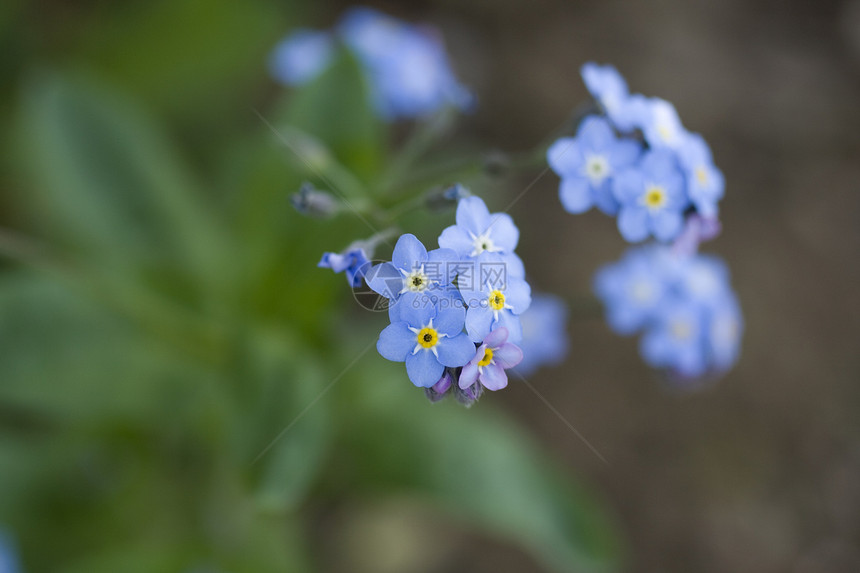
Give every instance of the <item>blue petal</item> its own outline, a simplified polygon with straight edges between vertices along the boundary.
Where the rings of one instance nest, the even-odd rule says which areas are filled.
[[[415,354],[409,354],[406,358],[406,367],[408,376],[414,385],[427,388],[434,385],[441,378],[444,371],[444,367],[430,350],[421,349]]]
[[[479,377],[482,385],[487,389],[493,391],[499,390],[507,386],[508,380],[507,376],[503,368],[500,364],[491,364],[484,367]]]
[[[396,322],[388,326],[380,333],[377,345],[378,352],[386,359],[397,362],[403,362],[416,345],[416,335],[410,330],[405,322]]]
[[[559,189],[559,196],[562,204],[565,210],[570,213],[577,214],[585,212],[591,208],[593,204],[590,180],[577,176],[572,176],[562,179]]]
[[[415,328],[422,328],[428,324],[436,315],[436,303],[439,296],[425,292],[419,293],[407,292],[400,296],[398,303],[399,311],[399,318]]]
[[[502,261],[505,263],[507,276],[509,278],[525,278],[525,274],[524,265],[519,256],[514,253],[509,253],[501,256]]]
[[[436,346],[439,357],[439,362],[448,367],[458,367],[466,365],[471,359],[475,357],[475,345],[464,332],[453,337],[447,338],[441,338]]]
[[[426,265],[425,266],[425,272],[431,280],[438,281],[443,285],[448,285],[452,283],[457,273],[458,265],[460,258],[457,252],[449,248],[441,248],[429,251]]]
[[[465,325],[468,335],[472,342],[478,343],[482,342],[485,336],[489,334],[494,317],[493,310],[485,306],[473,306],[468,309],[466,313]]]
[[[637,202],[643,190],[644,186],[642,173],[637,168],[626,169],[612,178],[612,192],[614,196],[621,205],[629,204]]]
[[[375,292],[389,299],[396,299],[400,291],[403,287],[403,274],[391,263],[382,263],[371,268],[365,276],[365,280],[369,287]]]
[[[608,152],[610,164],[613,172],[618,172],[623,169],[632,165],[638,160],[642,150],[641,144],[635,141],[629,140],[617,140],[615,144],[611,146]]]
[[[522,327],[519,318],[513,314],[510,310],[504,310],[499,313],[499,320],[494,321],[491,327],[493,329],[503,327],[508,330],[508,342],[517,344],[521,342],[522,338]]]
[[[592,194],[594,205],[602,212],[610,216],[614,216],[618,213],[620,206],[612,191],[612,179],[606,179],[598,186],[592,188]]]
[[[617,220],[618,227],[621,234],[628,242],[638,242],[643,240],[649,235],[648,220],[648,213],[646,209],[639,207],[622,207]]]
[[[670,211],[664,209],[652,217],[652,224],[654,236],[661,241],[668,241],[676,237],[682,229],[683,225],[683,218],[680,212],[676,211]]]
[[[576,139],[569,137],[559,139],[550,146],[547,152],[547,159],[548,163],[555,173],[563,178],[565,177],[579,174],[581,168],[583,164],[583,156]]]
[[[483,233],[490,225],[490,215],[485,203],[480,197],[472,196],[460,200],[456,213],[456,223],[466,231],[479,235]]]
[[[434,328],[438,331],[452,337],[457,335],[462,332],[464,326],[466,310],[460,299],[442,298],[437,305],[437,311],[434,320]]]
[[[491,221],[486,230],[489,231],[492,240],[495,246],[502,249],[502,252],[513,252],[516,248],[519,237],[519,231],[509,214],[503,213],[496,213],[491,215]]]
[[[586,148],[598,151],[602,151],[611,145],[615,140],[615,136],[607,120],[598,116],[587,116],[580,125],[577,136],[577,140],[583,142]]]
[[[438,243],[440,247],[450,249],[456,252],[459,256],[464,257],[469,256],[473,249],[473,241],[469,236],[467,232],[463,227],[452,225],[443,230],[442,234],[438,237]]]
[[[423,244],[412,234],[404,234],[398,240],[395,246],[392,257],[392,262],[395,267],[408,271],[411,271],[421,266],[427,259],[427,251]]]
[[[504,292],[505,296],[505,302],[511,306],[514,313],[519,314],[525,311],[529,306],[531,302],[531,289],[529,284],[523,280],[511,278],[508,281],[507,287]]]

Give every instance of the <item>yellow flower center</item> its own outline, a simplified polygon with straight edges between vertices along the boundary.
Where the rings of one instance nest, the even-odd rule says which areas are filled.
[[[499,290],[493,290],[490,294],[488,300],[490,307],[495,310],[502,310],[505,306],[505,295]]]
[[[484,355],[478,363],[478,365],[482,367],[490,364],[493,358],[493,349],[489,348],[485,348]]]
[[[417,337],[417,341],[420,346],[426,349],[429,349],[436,345],[438,341],[438,334],[436,330],[430,327],[425,327],[418,332]]]
[[[703,186],[707,185],[708,179],[708,175],[706,170],[703,166],[699,166],[695,171],[695,175],[698,183]]]
[[[664,206],[667,201],[666,192],[662,187],[656,186],[652,186],[647,189],[643,198],[643,201],[646,206],[651,209],[658,209]]]

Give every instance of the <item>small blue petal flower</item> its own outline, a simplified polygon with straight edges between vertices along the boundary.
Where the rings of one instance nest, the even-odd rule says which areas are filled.
[[[327,32],[304,29],[300,29],[292,33],[279,43],[272,52],[269,63],[270,74],[278,81],[291,86],[301,85],[316,78],[331,62],[334,52],[334,44],[331,35]]]
[[[621,261],[601,269],[595,278],[595,290],[605,305],[608,319],[614,330],[627,335],[638,330],[644,331],[640,346],[643,358],[652,366],[666,370],[672,377],[685,381],[725,371],[733,365],[738,356],[743,323],[737,299],[730,286],[728,272],[724,263],[715,257],[700,255],[678,255],[672,248],[660,245],[631,249]]]
[[[505,326],[512,342],[519,342],[522,338],[521,324],[516,316],[526,311],[531,302],[530,286],[522,279],[511,276],[503,271],[494,273],[493,269],[504,269],[504,261],[500,255],[488,252],[484,252],[475,259],[475,275],[466,279],[458,279],[458,286],[460,294],[467,307],[465,326],[471,340],[478,343],[494,329]]]
[[[545,294],[532,295],[532,301],[528,309],[519,316],[522,327],[522,340],[519,345],[523,353],[523,360],[514,369],[523,376],[527,376],[543,365],[555,365],[560,363],[568,353],[570,343],[566,328],[568,309],[563,300],[556,296]]]
[[[377,265],[368,271],[365,280],[370,288],[391,301],[393,308],[402,293],[431,293],[445,291],[447,286],[451,283],[457,271],[457,263],[459,259],[456,253],[449,249],[438,249],[428,252],[422,243],[412,234],[404,234],[398,240],[395,246],[391,262]]]
[[[360,7],[347,10],[338,27],[338,31],[344,42],[353,50],[368,72],[376,108],[383,118],[393,119],[425,116],[447,106],[466,110],[472,103],[474,98],[456,79],[452,71],[442,42],[438,35],[428,29],[413,26],[370,8]]]
[[[724,193],[724,178],[722,172],[714,165],[710,148],[700,134],[688,134],[683,143],[677,150],[680,164],[686,174],[688,194],[698,213],[706,217],[715,217],[718,213],[718,204]]]
[[[446,228],[438,238],[439,247],[452,249],[463,260],[474,260],[484,252],[499,254],[506,266],[508,276],[523,278],[525,274],[522,262],[514,252],[519,239],[519,231],[510,216],[505,213],[490,213],[482,198],[474,196],[466,196],[459,201],[456,213],[456,224]]]
[[[645,360],[652,366],[666,369],[685,378],[697,378],[706,373],[708,367],[707,356],[702,342],[702,338],[706,324],[702,308],[690,301],[674,299],[666,302],[664,308],[655,314],[654,321],[641,340],[640,349]]]
[[[325,252],[317,266],[320,268],[330,268],[336,273],[345,272],[348,283],[353,287],[359,287],[363,278],[365,273],[370,267],[368,258],[364,248],[357,246],[351,246],[341,253]]]
[[[629,132],[644,124],[651,114],[646,98],[638,94],[630,95],[626,81],[612,65],[600,65],[590,62],[582,66],[581,74],[588,90],[597,101],[615,127],[621,132]]]
[[[689,204],[683,177],[678,167],[675,154],[667,150],[654,150],[646,153],[638,165],[622,172],[613,179],[612,191],[620,206],[618,221],[618,228],[624,238],[631,242],[639,242],[651,235],[662,241],[673,240],[683,229],[683,212]]]
[[[463,332],[465,313],[463,307],[441,297],[432,302],[429,296],[412,294],[400,303],[400,321],[391,324],[381,332],[377,344],[378,351],[386,359],[405,363],[408,376],[415,386],[428,388],[438,383],[446,367],[459,367],[465,365],[474,355],[475,346]]]
[[[634,140],[617,139],[606,119],[595,116],[590,116],[582,122],[575,138],[561,138],[550,147],[547,153],[548,163],[562,179],[560,187],[560,199],[567,212],[578,213],[585,212],[595,205],[606,214],[615,215],[618,210],[618,204],[611,191],[612,177],[620,171],[634,164],[640,155],[641,145]]]

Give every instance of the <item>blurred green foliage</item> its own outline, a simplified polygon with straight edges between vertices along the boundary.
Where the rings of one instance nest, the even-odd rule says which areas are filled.
[[[3,220],[10,229],[0,232],[4,268],[0,277],[0,526],[15,533],[27,571],[187,571],[203,566],[225,571],[315,571],[322,567],[312,517],[323,506],[356,500],[410,499],[525,547],[553,571],[615,569],[619,543],[598,504],[528,439],[527,432],[486,402],[469,411],[452,404],[431,405],[407,382],[401,367],[379,359],[371,345],[385,317],[355,312],[342,277],[314,268],[320,254],[371,233],[360,219],[348,214],[324,223],[303,218],[289,208],[288,196],[307,178],[326,188],[316,168],[364,201],[398,168],[385,127],[372,115],[360,69],[348,56],[303,91],[282,94],[265,79],[266,54],[279,35],[303,19],[300,5],[290,10],[275,2],[162,2],[5,4],[0,14],[4,36],[4,146],[7,150]],[[323,157],[311,170],[253,112],[258,107],[284,137],[313,137]]]

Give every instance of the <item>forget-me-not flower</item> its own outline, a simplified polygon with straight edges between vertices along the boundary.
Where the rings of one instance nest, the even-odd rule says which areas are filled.
[[[425,116],[448,106],[464,109],[471,105],[473,99],[469,91],[458,82],[453,73],[441,38],[430,29],[413,26],[370,8],[361,7],[348,10],[338,25],[338,31],[344,42],[353,50],[368,72],[373,97],[377,109],[384,118],[391,119]]]
[[[615,127],[622,132],[629,132],[640,126],[650,114],[648,107],[647,99],[638,94],[629,94],[627,83],[617,70],[612,65],[599,65],[589,61],[581,67],[581,75],[588,90],[597,101]]]
[[[565,137],[558,140],[548,149],[547,156],[549,165],[561,178],[559,193],[562,204],[569,213],[582,213],[596,205],[600,210],[609,215],[615,215],[618,210],[618,203],[611,191],[612,177],[620,171],[634,164],[640,155],[641,145],[634,140],[617,138],[607,120],[596,116],[589,116],[581,124],[575,138]]]
[[[484,388],[492,391],[499,390],[507,386],[508,380],[505,370],[515,367],[523,359],[523,352],[519,347],[508,341],[508,332],[506,328],[500,327],[487,334],[478,347],[474,356],[463,368],[460,374],[458,384],[461,389],[466,389],[473,385],[477,379]]]
[[[620,206],[617,224],[622,236],[630,242],[639,242],[651,235],[662,241],[668,241],[676,237],[682,230],[684,218],[683,214],[689,203],[685,188],[685,182],[678,166],[675,153],[664,149],[648,151],[637,166],[627,169],[613,178],[612,191]]]
[[[466,196],[458,202],[456,213],[456,224],[446,228],[438,238],[439,247],[453,249],[462,260],[474,260],[484,252],[499,254],[506,265],[506,271],[509,276],[524,278],[525,272],[521,259],[514,253],[519,239],[519,231],[508,213],[490,213],[484,201],[476,196]]]
[[[640,347],[643,357],[652,366],[666,369],[676,375],[686,378],[698,378],[707,372],[708,364],[703,339],[706,326],[706,318],[701,307],[692,301],[681,299],[668,299],[653,318],[653,322],[646,331],[641,341]]]
[[[473,342],[478,343],[493,330],[500,327],[505,327],[512,342],[519,342],[522,337],[521,325],[517,316],[526,310],[531,302],[531,288],[523,279],[511,276],[505,272],[505,266],[502,257],[492,252],[484,252],[475,259],[476,271],[474,276],[466,278],[461,275],[457,280],[459,292],[468,309],[466,313],[465,324],[467,332]]]
[[[515,371],[522,375],[527,376],[542,366],[559,364],[568,353],[570,342],[566,327],[569,312],[567,306],[562,299],[556,296],[547,294],[537,294],[532,296],[531,304],[526,311],[519,315],[522,328],[522,339],[519,345],[523,354],[523,360],[515,367]]]
[[[641,122],[640,127],[647,143],[653,149],[665,148],[676,150],[685,145],[688,134],[682,123],[674,105],[667,101],[659,98],[650,98],[647,102],[647,114],[640,116]]]
[[[269,66],[270,72],[275,79],[287,85],[294,86],[301,85],[316,78],[323,70],[329,66],[334,55],[335,45],[333,38],[329,32],[301,29],[293,32],[279,43],[274,49],[270,57]]]
[[[369,287],[377,293],[389,299],[389,315],[392,322],[398,320],[397,307],[402,294],[419,295],[425,298],[442,294],[451,283],[457,271],[457,263],[459,259],[456,253],[450,249],[440,248],[428,252],[422,243],[412,234],[404,234],[397,241],[392,256],[392,261],[380,264],[367,271],[365,279]]]
[[[429,297],[411,297],[412,304],[400,304],[399,320],[392,323],[380,333],[377,345],[378,352],[386,359],[399,362],[405,362],[408,376],[415,386],[429,388],[440,382],[446,367],[459,367],[464,365],[474,356],[475,344],[462,332],[466,313],[463,306],[444,296],[436,299],[435,303],[428,303]]]

